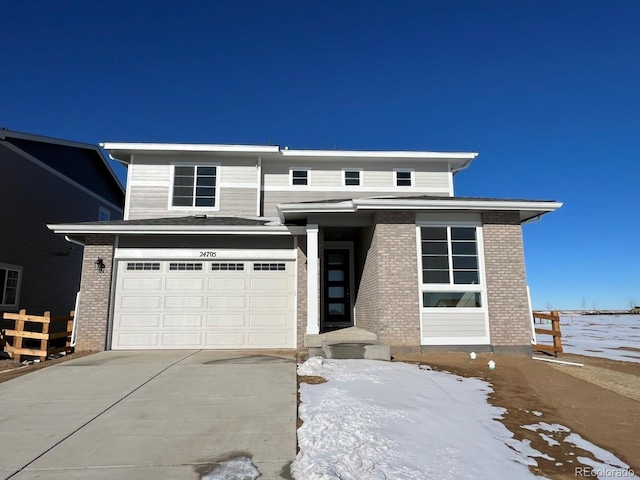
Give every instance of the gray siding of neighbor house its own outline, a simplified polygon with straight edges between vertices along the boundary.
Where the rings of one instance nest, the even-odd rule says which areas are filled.
[[[29,313],[40,314],[48,309],[55,315],[67,315],[74,307],[76,293],[79,289],[82,257],[82,247],[65,241],[64,236],[56,235],[46,227],[46,223],[66,223],[98,220],[99,208],[103,206],[110,211],[112,219],[122,219],[122,213],[72,185],[0,144],[0,162],[2,166],[2,175],[0,179],[0,223],[2,230],[0,237],[0,262],[23,267],[19,304],[19,308],[25,308]]]
[[[380,212],[375,214],[373,227],[363,233],[361,246],[366,252],[362,275],[358,290],[356,305],[356,322],[357,326],[377,333],[380,341],[393,347],[394,351],[420,349],[420,321],[417,272],[416,265],[416,241],[415,214],[411,212]]]
[[[181,217],[195,214],[255,216],[257,212],[257,160],[249,158],[220,159],[204,156],[183,154],[174,156],[168,155],[136,155],[133,162],[129,167],[128,178],[130,193],[128,200],[128,220],[143,219]],[[214,164],[218,166],[219,208],[180,208],[170,207],[170,200],[172,180],[172,164],[178,163],[200,165]]]
[[[486,274],[491,343],[496,351],[531,353],[531,335],[530,312],[527,292],[522,234],[518,212],[490,212],[482,214]]]

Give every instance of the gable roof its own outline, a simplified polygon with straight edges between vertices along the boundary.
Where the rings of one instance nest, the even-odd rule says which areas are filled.
[[[23,156],[29,156],[34,158],[65,177],[84,187],[114,205],[122,208],[124,201],[124,189],[102,153],[96,145],[75,142],[8,130],[0,130],[0,140],[13,147],[12,149]]]

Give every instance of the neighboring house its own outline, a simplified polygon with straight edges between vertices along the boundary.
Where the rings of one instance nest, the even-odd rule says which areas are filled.
[[[0,226],[0,312],[9,312],[24,308],[28,313],[40,315],[48,309],[55,315],[64,315],[73,309],[80,284],[83,246],[66,241],[64,237],[56,235],[46,227],[47,222],[117,220],[123,217],[124,191],[97,146],[1,129],[0,136]]]
[[[354,325],[378,334],[379,340],[398,350],[458,347],[530,352],[531,326],[526,284],[521,224],[561,207],[560,202],[454,197],[453,175],[468,167],[477,154],[403,151],[314,151],[265,146],[107,143],[102,146],[129,169],[124,221],[50,225],[51,230],[86,243],[79,320],[78,349],[248,348],[301,348],[317,340],[317,334]],[[102,273],[93,267],[99,261],[106,265]]]

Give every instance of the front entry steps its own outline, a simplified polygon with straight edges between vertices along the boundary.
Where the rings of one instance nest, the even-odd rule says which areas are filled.
[[[309,356],[321,356],[326,358],[343,359],[366,359],[391,361],[390,347],[379,343],[376,334],[357,327],[350,327],[322,334],[305,336],[305,344],[309,350]]]

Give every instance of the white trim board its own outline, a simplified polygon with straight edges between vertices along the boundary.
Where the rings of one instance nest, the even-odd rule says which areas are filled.
[[[119,260],[126,259],[148,259],[169,260],[174,259],[195,261],[214,262],[224,260],[284,260],[288,261],[297,259],[296,251],[292,249],[230,249],[216,248],[206,249],[206,253],[215,253],[215,256],[201,256],[204,249],[182,248],[168,248],[164,249],[156,248],[152,249],[142,248],[117,248],[114,254],[114,258]]]

